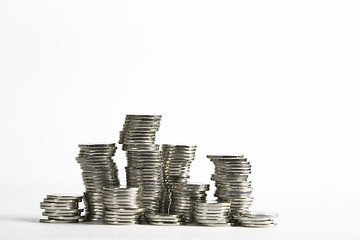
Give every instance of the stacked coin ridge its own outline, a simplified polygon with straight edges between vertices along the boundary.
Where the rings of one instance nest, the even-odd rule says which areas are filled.
[[[120,138],[119,143],[122,144],[122,149],[126,151],[127,163],[126,171],[127,187],[141,187],[141,196],[142,206],[146,212],[151,213],[159,212],[161,192],[163,188],[162,170],[161,153],[160,155],[159,145],[155,144],[156,134],[160,127],[161,115],[127,115],[123,126],[123,130],[120,133]]]
[[[211,226],[229,226],[229,219],[230,203],[221,202],[223,203],[215,202],[207,202],[203,203],[196,203],[195,208],[195,214],[194,212],[195,222],[200,225]]]
[[[122,149],[126,151],[131,150],[152,150],[156,149],[155,138],[156,132],[159,130],[161,118],[161,115],[126,115],[125,122],[123,126],[123,129],[120,134],[119,144],[122,144]]]
[[[102,203],[102,191],[103,187],[118,187],[120,183],[118,176],[118,170],[116,164],[112,158],[115,154],[116,150],[115,142],[108,144],[79,144],[80,151],[78,156],[76,159],[82,170],[82,176],[85,187],[84,199],[85,207],[85,220],[90,221],[102,221],[103,219],[104,207]]]
[[[160,152],[155,150],[142,151],[132,150],[128,150],[126,156],[127,154],[127,165],[126,169],[127,177],[127,186],[132,187],[142,187],[141,195],[142,205],[146,211],[154,213],[159,212],[161,192],[163,188],[162,175],[162,165],[161,161]]]
[[[48,195],[40,204],[40,208],[45,210],[42,215],[48,217],[45,219],[40,219],[40,222],[47,223],[75,223],[82,219],[82,214],[83,209],[79,209],[79,204],[82,200],[82,196],[55,195]]]
[[[236,216],[236,221],[237,219],[239,225],[245,227],[263,228],[274,227],[277,225],[274,221],[274,219],[278,217],[278,214],[274,213],[258,212],[245,212]]]
[[[193,145],[177,145],[163,144],[162,147],[163,174],[164,182],[164,189],[162,197],[162,204],[161,208],[163,213],[169,213],[170,211],[172,199],[172,190],[175,184],[181,183],[186,184],[189,178],[190,166],[195,157],[197,146]]]
[[[207,194],[205,192],[209,190],[209,184],[202,184],[188,183],[186,184],[182,183],[178,183],[173,185],[172,191],[172,195],[171,197],[172,201],[170,207],[170,213],[175,214],[181,217],[182,221],[185,223],[189,223],[194,221],[194,208],[197,203],[206,202],[206,198]]]
[[[231,214],[235,216],[240,213],[248,211],[251,206],[253,201],[252,192],[251,181],[248,181],[248,177],[251,172],[251,166],[247,159],[240,155],[223,155],[219,156],[213,155],[206,156],[214,163],[215,167],[215,173],[211,179],[215,182],[216,190],[214,195],[218,200],[220,202],[231,202]]]
[[[147,217],[148,219],[150,224],[155,225],[163,225],[161,226],[170,225],[179,225],[181,224],[180,219],[178,216],[179,215],[171,215],[164,213],[162,214],[148,214]]]
[[[124,187],[108,188],[104,187],[102,194],[102,201],[104,205],[105,209],[104,218],[104,222],[108,224],[133,224],[137,223],[142,209],[140,206],[140,193],[141,189],[136,187]]]

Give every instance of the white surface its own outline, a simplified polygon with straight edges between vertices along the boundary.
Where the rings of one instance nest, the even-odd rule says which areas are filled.
[[[0,239],[97,238],[182,238],[210,238],[235,237],[241,239],[359,239],[358,223],[360,194],[358,190],[359,176],[360,115],[359,111],[360,19],[358,1],[186,1],[20,1],[1,0],[0,5],[0,139],[2,165],[0,169]],[[207,228],[184,227],[168,228],[140,226],[51,225],[36,223],[42,214],[38,204],[47,193],[62,192],[81,194],[83,190],[80,169],[75,160],[78,143],[95,142],[117,142],[125,115],[131,113],[163,114],[163,119],[157,142],[195,144],[199,146],[196,160],[192,163],[191,176],[193,181],[209,182],[213,167],[205,154],[244,154],[253,165],[254,209],[279,212],[279,227],[275,229]],[[119,151],[115,158],[121,170],[125,165],[124,153]],[[124,184],[125,174],[122,170],[119,176]]]

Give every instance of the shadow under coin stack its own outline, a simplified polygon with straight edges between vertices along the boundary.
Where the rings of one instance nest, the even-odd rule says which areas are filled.
[[[115,154],[116,150],[115,142],[110,144],[97,144],[79,145],[80,153],[76,159],[82,170],[82,176],[85,187],[84,197],[85,209],[85,221],[103,221],[104,207],[102,201],[102,189],[105,187],[113,188],[119,186],[120,182],[118,178],[118,170],[116,164],[112,158]]]
[[[182,221],[186,223],[194,222],[194,205],[202,202],[206,202],[206,198],[207,194],[206,193],[209,189],[209,184],[187,184],[179,183],[173,185],[172,192],[172,200],[170,208],[170,213],[180,216]]]
[[[154,213],[159,212],[161,192],[163,183],[162,182],[162,165],[159,148],[159,145],[155,144],[156,133],[160,128],[161,115],[127,115],[123,126],[123,130],[120,133],[120,138],[119,143],[122,144],[122,149],[126,151],[127,161],[126,173],[127,185],[129,187],[142,187],[141,196],[142,206],[147,213]]]
[[[176,215],[169,215],[165,213],[166,214],[150,214],[147,216],[150,224],[155,225],[160,225],[164,226],[165,225],[169,225],[173,226],[176,225],[180,225],[180,218]]]
[[[274,213],[254,212],[245,212],[247,213],[243,213],[240,215],[236,216],[236,220],[237,220],[239,225],[245,227],[265,228],[270,227],[274,227],[278,225],[274,222],[274,218],[278,218],[278,214]]]
[[[75,223],[82,219],[81,213],[84,209],[79,209],[79,204],[82,200],[82,196],[70,196],[52,195],[48,195],[40,204],[40,208],[45,210],[42,215],[47,217],[47,219],[40,219],[40,222],[45,223]]]
[[[115,224],[119,225],[126,224],[133,224],[137,223],[141,212],[143,209],[140,208],[140,189],[136,187],[132,188],[120,187],[114,188],[103,188],[102,199],[105,209],[104,218],[104,222],[108,224]]]
[[[251,172],[251,166],[247,159],[242,156],[237,155],[235,156],[220,156],[208,155],[207,157],[214,163],[215,167],[215,173],[212,177],[211,180],[215,181],[216,190],[214,195],[218,200],[220,202],[231,202],[231,216],[237,216],[237,215],[248,211],[252,204],[253,200],[252,194],[251,181],[248,181],[248,177]]]
[[[212,226],[228,226],[230,225],[229,221],[230,203],[208,202],[204,203],[197,203],[195,206],[195,212],[194,216],[195,218],[195,222],[199,224],[199,225]]]
[[[161,205],[162,203],[161,209],[163,213],[170,213],[171,205],[173,200],[172,197],[172,191],[175,184],[186,184],[189,177],[190,166],[195,157],[195,154],[197,146],[175,145],[163,144],[162,147],[163,174],[164,182],[164,188],[162,196]]]

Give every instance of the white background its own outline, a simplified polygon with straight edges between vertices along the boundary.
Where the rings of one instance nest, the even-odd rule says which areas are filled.
[[[32,1],[0,0],[0,141],[1,157],[0,178],[0,239],[102,238],[125,239],[130,238],[163,239],[211,238],[270,239],[359,239],[360,195],[359,191],[360,99],[360,31],[359,1],[211,1],[207,0],[157,1]],[[64,193],[83,194],[80,166],[76,162],[77,144],[92,142],[116,142],[126,114],[162,114],[163,118],[157,140],[159,143],[198,144],[198,153],[191,170],[192,181],[209,182],[213,167],[205,154],[244,154],[253,165],[254,209],[279,212],[278,228],[270,229],[135,226],[77,225],[54,225],[37,223],[42,214],[38,204],[47,193]],[[120,170],[121,181],[125,185],[125,154],[119,150],[115,158]]]

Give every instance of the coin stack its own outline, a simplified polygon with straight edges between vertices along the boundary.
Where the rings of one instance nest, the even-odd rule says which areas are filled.
[[[131,150],[153,150],[157,148],[155,141],[155,136],[160,127],[161,115],[126,115],[125,123],[123,125],[123,129],[120,134],[119,144],[122,144],[122,150],[126,151]]]
[[[206,202],[206,198],[207,194],[206,193],[209,189],[209,184],[189,184],[178,183],[173,186],[172,192],[172,201],[170,207],[170,213],[175,214],[181,217],[181,218],[184,223],[189,223],[194,221],[194,205],[202,202]]]
[[[102,201],[104,205],[105,209],[104,218],[104,222],[108,224],[118,224],[116,225],[125,224],[134,224],[138,222],[139,217],[142,210],[140,207],[140,188],[117,187],[115,188],[104,188],[102,194]]]
[[[142,205],[146,212],[156,213],[159,212],[161,192],[163,188],[162,167],[161,155],[159,150],[146,151],[130,150],[126,153],[127,157],[127,165],[126,169],[127,177],[127,187],[141,187],[142,189],[141,200],[142,198]]]
[[[160,127],[161,115],[127,115],[123,126],[123,130],[120,133],[120,138],[119,143],[122,144],[122,149],[126,151],[127,158],[126,177],[128,187],[141,187],[142,189],[141,193],[142,205],[146,212],[158,212],[162,187],[162,167],[159,148],[159,145],[155,144],[155,136]]]
[[[82,200],[82,196],[70,196],[52,195],[48,195],[40,204],[40,208],[45,210],[42,215],[47,217],[47,219],[40,219],[40,222],[45,223],[75,223],[82,219],[81,213],[84,209],[79,209],[79,204]]]
[[[177,215],[161,214],[150,214],[146,217],[148,217],[149,221],[150,224],[155,225],[160,225],[164,226],[169,225],[179,225],[181,224],[180,219]]]
[[[274,213],[254,212],[248,212],[240,214],[236,217],[236,219],[240,226],[249,227],[261,228],[274,227],[277,225],[274,221],[274,218],[278,218],[278,214]]]
[[[112,158],[114,156],[116,149],[115,142],[110,144],[97,144],[79,145],[80,153],[76,159],[82,170],[82,176],[86,191],[84,192],[85,214],[85,221],[102,221],[103,217],[104,207],[102,203],[102,191],[103,187],[118,187],[120,183],[118,177],[118,170],[116,164]]]
[[[172,191],[174,184],[181,183],[186,184],[189,177],[190,166],[195,157],[195,154],[197,146],[179,145],[175,145],[163,144],[162,147],[163,174],[164,182],[164,189],[162,197],[162,212],[169,214],[172,200]]]
[[[230,203],[221,202],[223,203],[215,202],[206,202],[204,203],[197,203],[195,206],[195,222],[199,224],[199,225],[212,226],[230,226],[229,219]]]
[[[242,156],[237,155],[235,156],[223,156],[225,155],[220,156],[208,155],[207,157],[214,163],[215,167],[215,173],[212,177],[211,180],[215,181],[216,190],[214,195],[218,200],[220,202],[231,202],[231,215],[234,216],[243,212],[247,212],[249,209],[253,201],[251,183],[248,179],[249,174],[251,174],[251,166],[247,159]]]

